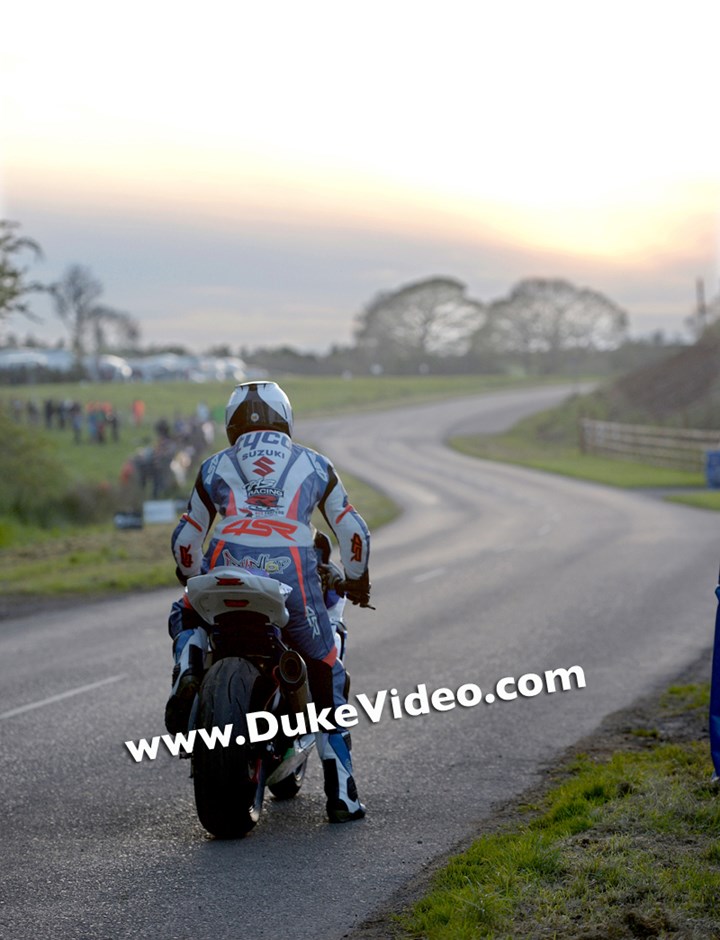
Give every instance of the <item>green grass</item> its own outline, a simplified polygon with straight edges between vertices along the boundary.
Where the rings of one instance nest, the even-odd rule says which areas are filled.
[[[7,448],[0,456],[0,502],[17,509],[0,517],[0,590],[11,593],[92,593],[160,586],[174,582],[167,547],[169,531],[157,542],[154,528],[141,534],[115,531],[110,520],[113,512],[138,509],[142,497],[139,492],[118,486],[122,465],[136,451],[154,441],[154,425],[163,417],[172,422],[176,416],[191,416],[203,401],[222,425],[224,408],[232,383],[171,383],[123,385],[86,383],[13,387],[0,389],[0,406],[9,411],[11,400],[34,400],[40,409],[46,398],[111,403],[120,416],[120,439],[101,444],[87,442],[84,430],[81,442],[75,443],[71,429],[45,428],[42,423],[28,431],[25,415],[17,432],[12,424],[0,421],[7,442],[15,444],[11,461]],[[350,380],[328,377],[282,377],[299,417],[328,413],[348,412],[552,381],[491,376],[361,377]],[[344,473],[353,502],[375,529],[399,512],[389,499]],[[144,422],[137,428],[131,420],[131,403],[138,397],[146,403]],[[33,565],[51,559],[52,572],[45,572],[40,587]],[[175,495],[185,498],[192,484],[192,475]],[[224,438],[220,430],[210,451],[223,446]],[[84,545],[92,546],[88,554],[82,554]],[[80,515],[86,524],[81,528],[78,522]],[[87,525],[105,519],[103,525]],[[23,468],[33,470],[26,477]]]
[[[43,532],[31,543],[0,552],[0,594],[22,597],[86,596],[177,585],[169,544],[173,525],[153,525],[140,530],[116,530],[109,526],[100,526]]]
[[[84,596],[172,586],[177,584],[174,573],[175,566],[170,551],[170,538],[174,525],[150,525],[141,530],[117,530],[108,524],[80,528],[31,529],[19,526],[11,539],[12,547],[0,550],[0,594],[22,597]],[[364,517],[372,531],[396,517],[400,510],[388,497],[357,478],[341,471],[343,482],[351,496],[353,504]],[[8,538],[7,528],[0,521],[0,546],[4,535]],[[328,532],[328,527],[318,515],[317,523]]]
[[[448,376],[358,376],[351,379],[328,376],[273,376],[283,387],[291,399],[296,416],[302,417],[406,404],[508,388],[575,382],[586,380],[561,376],[521,377],[488,375],[454,375]],[[233,382],[195,384],[188,382],[169,382],[117,384],[88,383],[53,384],[0,387],[0,403],[8,407],[12,398],[22,401],[34,400],[41,406],[45,399],[73,399],[85,405],[91,402],[110,402],[116,409],[124,424],[129,424],[132,400],[141,399],[146,403],[146,425],[148,429],[162,416],[171,421],[176,414],[191,415],[201,400],[221,419]]]
[[[619,487],[647,487],[702,486],[705,482],[702,474],[584,454],[577,448],[546,445],[527,440],[518,434],[509,433],[504,435],[487,436],[455,437],[450,440],[450,445],[457,450],[475,457],[515,464],[558,474]]]
[[[703,486],[705,481],[702,473],[653,466],[637,462],[607,458],[580,452],[578,436],[578,421],[581,416],[591,417],[591,408],[602,409],[602,402],[591,396],[576,396],[560,406],[523,419],[507,432],[494,435],[478,435],[454,437],[449,442],[452,448],[475,457],[515,464],[545,471],[620,487],[646,487]]]
[[[47,440],[72,479],[116,483],[124,462],[138,449],[154,441],[154,425],[163,417],[172,423],[176,416],[192,416],[201,401],[209,407],[215,420],[221,425],[232,383],[216,383],[160,382],[149,384],[74,383],[0,387],[0,408],[9,411],[12,398],[24,402],[34,400],[41,409],[45,399],[74,399],[84,406],[92,402],[110,402],[120,417],[120,441],[109,440],[103,445],[88,443],[83,429],[83,442],[77,445],[69,428],[63,431],[56,428],[46,431],[41,422],[34,432],[39,440]],[[348,413],[472,394],[508,388],[571,381],[565,377],[515,378],[503,376],[443,376],[357,377],[350,380],[334,377],[282,377],[280,381],[290,397],[297,418],[327,414]],[[143,400],[146,406],[144,422],[136,428],[131,419],[131,405],[135,398]],[[222,430],[216,436],[216,447],[223,446]]]
[[[707,937],[720,935],[720,792],[709,781],[712,770],[707,743],[667,744],[646,742],[644,751],[619,751],[609,759],[595,760],[585,756],[566,769],[567,778],[548,792],[540,807],[501,831],[482,837],[438,873],[427,895],[399,920],[402,936],[432,940],[468,940],[477,938],[682,936]],[[707,687],[685,687],[669,689],[661,707],[670,711],[707,707]]]
[[[671,685],[661,697],[660,703],[666,714],[673,716],[695,709],[707,711],[710,704],[710,684],[687,684],[685,685]]]
[[[720,491],[716,490],[709,490],[702,492],[669,495],[665,497],[667,501],[678,503],[696,508],[720,511]]]

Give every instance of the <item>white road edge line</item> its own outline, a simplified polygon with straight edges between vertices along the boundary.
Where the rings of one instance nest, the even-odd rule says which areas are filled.
[[[120,680],[126,677],[126,674],[120,674],[83,686],[61,693],[54,695],[42,700],[12,709],[0,714],[0,720],[12,717],[37,708],[83,693]]]
[[[446,571],[446,567],[440,567],[416,576],[412,578],[413,582],[420,583],[432,579],[432,578],[442,574]]]

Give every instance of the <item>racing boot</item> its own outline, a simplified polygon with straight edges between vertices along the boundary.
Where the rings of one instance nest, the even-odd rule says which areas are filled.
[[[351,748],[350,734],[330,733],[318,733],[316,737],[317,749],[322,762],[324,777],[324,788],[327,799],[326,808],[330,823],[343,823],[361,819],[366,815],[366,807],[359,801],[354,777],[350,752]]]
[[[178,634],[173,645],[175,664],[172,675],[172,691],[165,710],[165,724],[169,733],[175,734],[187,731],[191,708],[203,677],[205,656],[208,643],[208,635],[204,628],[198,627],[191,630],[185,630]]]

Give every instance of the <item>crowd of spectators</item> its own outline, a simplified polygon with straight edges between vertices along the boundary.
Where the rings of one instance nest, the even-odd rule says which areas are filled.
[[[46,399],[41,403],[33,399],[24,400],[13,398],[9,404],[9,414],[14,421],[32,427],[44,426],[46,430],[72,431],[76,443],[86,442],[103,444],[110,440],[115,442],[119,440],[120,421],[117,411],[113,405],[108,402],[90,402],[84,405],[73,399]]]
[[[128,438],[142,443],[119,468],[119,481],[126,493],[134,493],[138,500],[164,498],[179,493],[188,484],[190,475],[211,447],[214,437],[214,425],[207,405],[201,402],[191,416],[176,414],[172,420],[162,417],[151,425],[147,419],[145,404],[141,399],[135,399],[122,419],[114,405],[106,401],[92,401],[84,404],[72,399],[25,399],[15,398],[0,400],[0,411],[5,412],[16,423],[50,432],[72,433],[74,442],[103,445],[109,442],[117,443]]]
[[[155,442],[146,441],[124,464],[121,471],[121,481],[126,487],[138,490],[142,496],[156,499],[166,497],[187,486],[189,474],[194,470],[213,443],[215,430],[206,406],[201,404],[194,415],[188,417],[176,415],[172,423],[167,418],[162,418],[154,424]]]

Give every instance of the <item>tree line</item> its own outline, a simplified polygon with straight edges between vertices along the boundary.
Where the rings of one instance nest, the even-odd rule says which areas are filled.
[[[243,359],[280,371],[423,373],[475,371],[559,372],[596,367],[596,362],[615,350],[628,350],[630,359],[638,346],[650,350],[665,345],[661,334],[645,342],[628,340],[628,313],[603,293],[560,278],[526,278],[515,284],[505,296],[486,302],[469,296],[467,287],[458,279],[442,275],[421,279],[392,290],[378,293],[355,316],[353,343],[346,347],[334,346],[327,355],[301,354],[289,347],[238,351]],[[57,314],[68,329],[71,348],[78,362],[91,348],[96,354],[118,348],[139,350],[140,329],[134,317],[101,303],[102,285],[85,266],[71,265],[56,284],[44,285],[30,278],[26,262],[42,256],[36,241],[18,234],[18,223],[0,220],[0,319],[18,311],[33,319],[28,300],[36,292],[49,292]],[[720,303],[716,300],[709,307],[720,316]],[[228,355],[233,354],[229,347],[222,347]]]
[[[356,318],[355,339],[359,351],[382,368],[404,370],[408,365],[421,367],[444,357],[471,360],[489,367],[493,360],[514,358],[528,370],[537,354],[543,354],[547,371],[557,371],[562,357],[569,351],[616,348],[627,337],[628,315],[622,308],[599,292],[586,288],[580,288],[563,279],[528,278],[517,283],[507,296],[487,303],[468,297],[466,286],[455,278],[433,277],[406,285],[395,291],[379,293]]]

